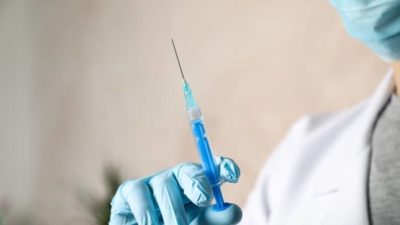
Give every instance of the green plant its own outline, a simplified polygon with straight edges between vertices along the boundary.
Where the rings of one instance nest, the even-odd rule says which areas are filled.
[[[122,181],[119,171],[115,167],[111,166],[107,166],[104,171],[104,180],[106,187],[106,194],[103,198],[96,197],[88,194],[80,198],[88,210],[90,215],[94,221],[95,224],[100,225],[107,225],[109,221],[110,215],[111,207],[110,203],[114,194]]]

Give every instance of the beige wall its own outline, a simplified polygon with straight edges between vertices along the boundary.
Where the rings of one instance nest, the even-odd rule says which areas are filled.
[[[347,37],[337,16],[328,1],[312,0],[306,2],[293,0],[243,1],[205,1],[71,0],[67,1],[39,0],[1,0],[0,5],[0,192],[0,199],[12,202],[12,214],[31,213],[40,224],[86,224],[85,212],[77,199],[77,193],[84,188],[102,194],[102,169],[106,163],[117,164],[126,178],[143,176],[184,161],[197,161],[197,157],[185,116],[178,69],[169,38],[174,36],[186,75],[204,111],[210,136],[215,153],[234,158],[242,168],[242,179],[238,185],[225,185],[226,200],[243,204],[264,161],[292,123],[303,114],[324,111],[338,110],[351,105],[369,95],[388,67],[357,41]]]

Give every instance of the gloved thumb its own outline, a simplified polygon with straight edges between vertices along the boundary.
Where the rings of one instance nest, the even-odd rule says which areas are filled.
[[[239,206],[236,205],[231,203],[225,203],[230,205],[225,208],[226,209],[220,210],[216,210],[213,205],[204,208],[198,215],[190,224],[191,225],[234,225],[239,223],[242,217],[242,212]]]

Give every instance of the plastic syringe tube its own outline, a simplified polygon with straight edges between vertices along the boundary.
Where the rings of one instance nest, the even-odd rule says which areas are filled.
[[[186,101],[186,106],[192,131],[201,160],[203,169],[211,185],[215,199],[216,203],[215,210],[223,210],[228,206],[224,202],[223,196],[220,187],[219,170],[216,164],[214,156],[210,147],[205,128],[204,124],[204,120],[202,116],[201,111],[196,102],[194,98],[191,90],[187,82],[184,82],[183,87],[184,92]]]

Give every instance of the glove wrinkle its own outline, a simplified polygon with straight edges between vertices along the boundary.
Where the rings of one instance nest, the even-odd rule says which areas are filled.
[[[188,223],[184,207],[183,200],[180,188],[171,171],[170,171],[160,176],[154,177],[150,182],[151,187],[153,190],[154,196],[159,206],[162,217],[165,225],[187,225]]]

